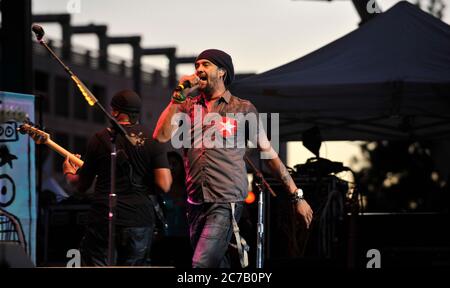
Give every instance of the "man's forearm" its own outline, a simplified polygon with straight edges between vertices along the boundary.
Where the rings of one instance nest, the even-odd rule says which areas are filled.
[[[78,190],[79,180],[79,175],[72,173],[66,173],[65,172],[64,177],[67,183],[77,188]]]
[[[312,221],[313,216],[313,212],[307,201],[304,200],[303,195],[296,195],[297,188],[295,183],[290,174],[281,160],[278,156],[275,156],[270,159],[266,160],[274,176],[275,176],[281,181],[292,197],[291,199],[295,206],[296,212],[303,217],[307,229],[309,228]]]
[[[267,163],[272,172],[272,174],[280,180],[285,187],[290,193],[294,193],[297,188],[297,187],[286,167],[282,162],[280,158],[277,155],[277,157],[270,159],[267,160]]]
[[[171,137],[172,131],[177,127],[174,125],[172,125],[171,121],[173,116],[179,111],[179,108],[180,104],[173,103],[171,102],[162,113],[158,120],[153,136],[153,138],[157,140],[158,142],[162,142],[164,143],[169,141]]]

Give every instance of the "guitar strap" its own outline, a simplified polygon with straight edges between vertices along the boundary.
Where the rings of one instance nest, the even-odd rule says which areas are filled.
[[[142,194],[150,200],[154,209],[156,215],[163,226],[165,232],[168,230],[168,224],[164,212],[158,200],[158,196],[153,194],[148,193],[148,187],[142,184],[144,181],[143,177],[140,177],[135,174],[133,165],[129,159],[127,152],[124,148],[130,147],[130,145],[126,145],[125,141],[120,141],[120,144],[124,144],[122,149],[116,148],[117,158],[117,166],[123,170],[127,174],[135,192]],[[102,136],[101,141],[107,146],[105,147],[110,147],[110,143],[108,143]],[[116,145],[119,142],[119,136],[116,140]],[[111,129],[107,128],[108,132],[111,133]],[[121,136],[120,140],[124,140]]]

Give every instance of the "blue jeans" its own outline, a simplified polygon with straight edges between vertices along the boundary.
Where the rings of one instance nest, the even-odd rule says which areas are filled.
[[[150,265],[150,252],[152,241],[154,226],[144,227],[121,227],[117,226],[115,233],[115,265],[122,266],[137,266]],[[82,262],[82,266],[107,266],[108,240],[108,224],[104,225],[90,225],[86,227],[86,231],[81,243],[80,251]]]
[[[188,204],[187,211],[188,221],[190,229],[190,239],[194,252],[192,262],[192,268],[230,268],[230,262],[228,252],[227,252],[229,243],[233,234],[231,212],[231,207],[230,203],[205,203],[200,205],[196,205]],[[235,216],[238,222],[242,213],[243,203],[239,201],[236,205]]]

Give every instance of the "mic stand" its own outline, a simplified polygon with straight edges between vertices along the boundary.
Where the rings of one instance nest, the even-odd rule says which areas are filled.
[[[113,129],[111,129],[111,157],[110,176],[111,176],[109,200],[108,227],[109,227],[108,232],[108,243],[107,262],[109,266],[112,266],[114,262],[115,240],[115,213],[117,201],[116,195],[115,193],[116,189],[115,185],[117,153],[116,148],[116,142],[117,132]]]
[[[256,268],[263,268],[264,256],[264,240],[265,234],[264,230],[265,220],[265,190],[267,190],[275,197],[277,196],[270,186],[266,181],[262,174],[256,167],[252,161],[245,155],[244,158],[251,167],[254,172],[256,179],[256,185],[259,191],[258,202],[258,211],[257,234],[257,247],[256,264]]]
[[[117,134],[120,134],[128,140],[134,146],[143,144],[143,140],[137,137],[133,137],[129,136],[123,127],[119,124],[115,118],[110,115],[93,94],[84,84],[61,60],[53,51],[42,38],[43,35],[40,36],[36,35],[40,44],[51,54],[70,76],[90,106],[97,105],[109,120],[112,125],[111,148],[111,178],[109,200],[109,207],[108,222],[109,226],[108,239],[108,252],[107,257],[108,265],[111,266],[114,264],[115,238],[115,219],[116,197],[115,191],[116,153],[116,147],[115,142]]]
[[[42,38],[39,42],[42,46],[46,48],[50,54],[54,57],[69,75],[76,85],[79,90],[85,98],[89,105],[92,106],[96,105],[102,111],[112,124],[113,128],[129,141],[133,146],[139,145],[143,144],[143,140],[137,137],[133,137],[129,136],[123,127],[119,124],[115,118],[110,115],[103,106],[99,103],[97,98],[93,94],[84,84],[61,60],[53,51]]]

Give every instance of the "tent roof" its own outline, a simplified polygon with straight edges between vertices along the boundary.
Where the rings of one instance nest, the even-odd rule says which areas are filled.
[[[333,140],[400,139],[413,137],[418,138],[438,138],[450,135],[450,33],[450,26],[406,1],[402,1],[357,29],[341,38],[301,58],[266,72],[237,81],[231,89],[235,95],[251,100],[260,112],[280,112],[281,135],[284,140],[301,140],[301,132],[315,125],[319,127],[324,139]]]

